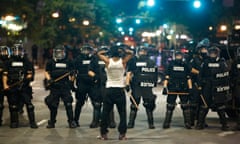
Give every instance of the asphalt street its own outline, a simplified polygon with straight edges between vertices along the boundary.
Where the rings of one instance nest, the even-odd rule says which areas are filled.
[[[162,129],[162,125],[165,115],[166,97],[161,94],[162,87],[160,86],[154,88],[154,92],[157,96],[156,102],[157,106],[154,112],[155,125],[156,129],[148,129],[147,119],[144,107],[140,103],[138,114],[135,123],[135,129],[128,129],[127,136],[129,140],[123,141],[119,141],[117,128],[113,129],[109,129],[109,141],[103,141],[96,138],[99,134],[99,128],[91,129],[90,130],[89,125],[92,119],[92,107],[90,101],[87,101],[81,112],[80,123],[81,127],[74,129],[68,128],[66,115],[63,103],[59,105],[56,128],[52,129],[47,129],[46,127],[49,116],[49,111],[47,107],[44,103],[44,98],[48,95],[49,91],[45,91],[43,87],[43,83],[44,71],[41,69],[37,69],[36,72],[35,80],[32,84],[33,88],[33,102],[35,106],[36,120],[39,127],[38,129],[29,129],[26,111],[20,116],[20,127],[16,129],[9,128],[9,118],[8,105],[6,99],[4,104],[5,106],[3,120],[3,126],[0,127],[0,144],[74,144],[79,143],[83,144],[114,143],[122,143],[131,144],[135,143],[140,144],[156,144],[154,143],[163,144],[235,144],[240,142],[240,131],[221,131],[220,126],[216,112],[209,112],[206,120],[209,126],[209,127],[203,130],[196,130],[194,129],[188,130],[183,127],[183,123],[182,112],[179,104],[174,112],[171,128],[166,130]],[[232,129],[235,126],[235,122],[229,118],[229,124]],[[120,121],[115,107],[115,118],[117,123]],[[129,115],[129,109],[130,103],[128,97],[127,105],[127,111]],[[126,95],[129,97],[129,94]],[[73,106],[75,106],[74,102]]]

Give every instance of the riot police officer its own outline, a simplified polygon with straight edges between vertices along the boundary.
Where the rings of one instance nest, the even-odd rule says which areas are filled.
[[[154,124],[153,111],[154,110],[156,105],[155,104],[156,95],[153,94],[152,89],[154,87],[157,85],[157,68],[155,62],[148,57],[146,48],[141,48],[138,52],[138,56],[131,59],[128,64],[128,71],[127,76],[131,77],[131,82],[132,95],[136,103],[131,99],[131,103],[130,108],[131,109],[129,117],[128,128],[133,128],[134,126],[135,120],[137,113],[138,108],[137,110],[136,104],[139,105],[142,96],[143,102],[143,106],[145,107],[148,120],[149,128],[149,129],[153,129],[155,128]],[[127,78],[128,81],[130,78]]]
[[[3,87],[2,80],[4,65],[6,61],[10,58],[10,48],[6,46],[0,46],[0,82],[1,80],[0,87],[1,91],[0,96],[0,127],[2,124],[2,120],[4,105],[4,98]]]
[[[73,73],[74,67],[71,61],[67,60],[66,57],[65,49],[63,45],[57,45],[53,50],[53,59],[50,59],[47,63],[45,71],[45,77],[47,81],[47,86],[50,90],[50,95],[45,98],[45,102],[48,107],[50,111],[50,119],[48,122],[47,128],[55,128],[56,119],[58,106],[59,104],[60,98],[61,98],[63,102],[65,107],[68,120],[69,128],[76,128],[76,124],[74,120],[73,113],[73,108],[72,106],[73,98],[71,94],[71,89],[73,78]]]
[[[239,96],[240,90],[240,47],[238,48],[237,49],[236,58],[234,60],[231,67],[230,76],[231,85],[232,91],[232,95],[233,99],[235,99],[236,108],[237,112],[237,122],[236,129],[239,130],[240,130],[240,94]]]
[[[74,65],[76,70],[76,81],[77,89],[75,94],[76,98],[75,114],[74,119],[77,124],[77,126],[80,126],[79,121],[82,108],[86,101],[88,97],[92,98],[93,93],[92,88],[94,84],[93,78],[88,75],[88,70],[90,62],[92,58],[93,52],[93,48],[89,46],[84,46],[80,48],[80,53],[74,61]]]
[[[200,105],[200,109],[197,124],[196,129],[204,129],[205,119],[207,114],[209,110],[209,108],[216,109],[217,113],[219,116],[220,122],[222,125],[221,129],[223,130],[227,130],[228,129],[226,116],[225,115],[225,104],[228,100],[229,92],[229,74],[228,67],[224,59],[220,57],[220,49],[214,46],[210,48],[209,47],[208,54],[209,52],[209,57],[203,64],[200,72],[200,76],[202,91],[202,100]]]
[[[190,118],[190,106],[188,102],[189,102],[189,96],[192,92],[192,83],[190,75],[191,70],[188,64],[184,61],[184,57],[183,53],[179,52],[175,52],[175,60],[171,61],[166,71],[166,74],[163,86],[163,94],[168,96],[167,97],[167,101],[166,110],[167,108],[165,119],[163,124],[163,128],[166,129],[170,127],[171,120],[172,118],[174,108],[175,110],[177,96],[179,96],[180,100],[181,108],[183,110],[183,114],[185,126],[185,128],[190,129],[191,129]]]
[[[193,93],[194,94],[190,95],[190,101],[191,107],[190,105],[191,117],[191,125],[194,126],[195,121],[196,117],[198,114],[200,98],[200,93],[199,86],[200,88],[199,77],[199,73],[201,69],[201,66],[203,62],[208,56],[208,48],[210,44],[209,45],[209,40],[206,38],[204,39],[198,43],[197,48],[196,46],[197,51],[195,56],[190,60],[190,64],[192,68],[191,73],[192,73],[191,77],[192,79],[193,89]]]
[[[107,77],[106,76],[105,68],[105,64],[101,59],[100,61],[99,57],[95,54],[90,61],[88,74],[91,78],[92,77],[94,83],[92,88],[93,94],[91,98],[91,100],[93,107],[93,119],[91,125],[90,123],[90,128],[95,128],[99,126],[101,118],[102,108],[103,97],[105,96],[105,89]],[[113,109],[110,114],[109,121],[109,127],[111,128],[115,128],[116,126],[116,124],[114,118],[114,114]],[[109,48],[107,47],[102,47],[98,50],[100,51],[104,50],[105,51],[109,51]],[[106,54],[107,56],[107,53]]]
[[[10,112],[10,127],[13,128],[17,128],[19,124],[18,115],[18,110],[19,102],[22,101],[26,104],[28,115],[30,126],[32,128],[38,128],[37,123],[36,125],[35,119],[34,106],[31,101],[32,97],[32,92],[30,95],[29,92],[29,84],[31,80],[32,82],[33,76],[33,66],[31,62],[26,58],[24,56],[24,50],[22,46],[22,44],[15,44],[11,49],[12,54],[10,59],[6,63],[5,68],[3,72],[3,81],[4,89],[5,89],[8,100]]]

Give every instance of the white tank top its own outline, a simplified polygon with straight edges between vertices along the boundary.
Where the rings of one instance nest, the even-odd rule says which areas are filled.
[[[117,61],[113,61],[113,59],[111,58],[109,59],[109,63],[108,67],[106,67],[107,80],[106,84],[106,88],[110,88],[113,87],[117,88],[121,88],[125,87],[124,79],[124,75],[125,69],[122,62],[122,59],[120,59]]]

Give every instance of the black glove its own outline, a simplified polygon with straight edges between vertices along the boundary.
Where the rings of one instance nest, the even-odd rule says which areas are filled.
[[[99,78],[96,74],[93,78],[93,82],[96,83],[98,82]]]
[[[130,90],[130,86],[128,85],[127,84],[125,88],[128,93]]]
[[[54,82],[51,78],[50,80],[44,79],[43,81],[45,89],[47,90],[52,86],[50,85]]]
[[[162,91],[163,96],[164,95],[167,95],[168,94],[168,90],[165,86]]]

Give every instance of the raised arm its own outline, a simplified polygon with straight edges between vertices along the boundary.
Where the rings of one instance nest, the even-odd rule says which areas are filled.
[[[125,51],[126,55],[123,59],[123,65],[126,66],[127,62],[132,58],[134,54],[132,50],[126,49]]]
[[[109,58],[106,56],[105,55],[106,51],[102,50],[104,51],[99,51],[97,54],[99,58],[105,62],[106,66],[108,66],[109,62]]]

